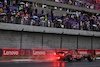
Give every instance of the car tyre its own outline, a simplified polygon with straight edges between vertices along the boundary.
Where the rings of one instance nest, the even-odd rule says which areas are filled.
[[[67,55],[67,59],[69,63],[70,62],[73,60],[72,55]]]
[[[87,57],[88,61],[93,61],[93,56],[92,55],[88,55]]]

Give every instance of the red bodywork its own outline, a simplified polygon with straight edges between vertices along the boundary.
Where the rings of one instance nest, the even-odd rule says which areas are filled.
[[[66,52],[63,48],[63,50],[53,52],[52,55],[52,59],[57,60],[66,60],[66,57],[68,59],[70,55],[72,58],[72,59],[81,60],[83,58],[87,58],[89,54],[90,56],[91,54],[87,52],[89,51],[85,50],[86,51],[78,50],[79,51],[73,50],[75,51],[70,50],[66,50]],[[82,55],[82,53],[83,53],[83,54]],[[49,54],[49,56],[50,56],[50,55]]]
[[[57,52],[57,55],[60,56],[60,59],[65,59],[67,55],[72,55],[72,58],[75,59],[81,59],[82,57],[83,56],[75,51],[69,51],[68,53],[62,52]]]
[[[83,56],[75,51],[70,51],[65,55],[72,55],[73,59],[81,59],[82,57]]]

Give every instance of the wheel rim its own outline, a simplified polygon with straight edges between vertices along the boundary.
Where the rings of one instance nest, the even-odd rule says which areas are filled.
[[[68,58],[71,60],[72,60],[72,57]]]
[[[90,57],[91,61],[93,58],[91,55]]]

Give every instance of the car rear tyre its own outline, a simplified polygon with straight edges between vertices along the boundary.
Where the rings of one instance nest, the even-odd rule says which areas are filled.
[[[73,60],[72,55],[67,55],[67,59],[69,63],[70,62]]]
[[[88,55],[87,59],[89,60],[87,61],[93,61],[93,56],[92,55]]]

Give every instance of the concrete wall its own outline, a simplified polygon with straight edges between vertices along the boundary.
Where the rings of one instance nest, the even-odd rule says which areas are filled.
[[[100,49],[100,32],[83,31],[78,30],[64,29],[56,28],[40,27],[34,26],[22,25],[14,24],[0,23],[0,48],[21,48],[21,44],[22,44],[22,48],[26,49],[35,48],[60,48],[62,47],[64,49],[78,49],[76,48],[83,49],[92,49],[90,48],[96,49]],[[42,39],[43,41],[43,47],[42,44]],[[44,34],[43,36],[43,32],[45,30]],[[80,34],[80,35],[77,34],[81,33]],[[63,31],[63,36],[62,34]],[[23,28],[23,32],[22,30]]]
[[[86,48],[91,49],[91,37],[79,36],[78,39],[78,46],[79,44],[78,48],[83,49],[88,49]]]
[[[54,34],[44,34],[43,43],[44,46],[42,47],[47,48],[60,48],[60,42],[61,40],[60,35]]]
[[[0,48],[19,48],[20,46],[20,32],[10,31],[4,31],[0,30]]]
[[[0,48],[20,48],[21,42],[21,32],[15,31],[8,31],[0,30]],[[26,49],[35,48],[42,48],[42,33],[27,32],[23,32],[22,35],[22,48]],[[45,33],[43,37],[43,47],[44,49],[53,48],[57,49],[57,48],[59,49],[60,48],[61,40],[61,35],[59,34],[47,34]],[[78,36],[78,48],[81,49],[91,49],[91,38],[93,38],[92,48],[95,49],[100,49],[100,38],[96,37],[90,37],[82,36]],[[65,49],[77,49],[77,36],[69,35],[63,35],[62,38],[62,48]]]
[[[94,48],[99,49],[100,49],[100,38],[94,37],[93,40],[93,49],[96,49]]]
[[[65,49],[77,49],[77,36],[73,36],[63,35],[62,40],[62,48]]]
[[[26,49],[35,48],[42,48],[42,37],[41,33],[33,33],[23,32],[22,35],[22,48]]]

